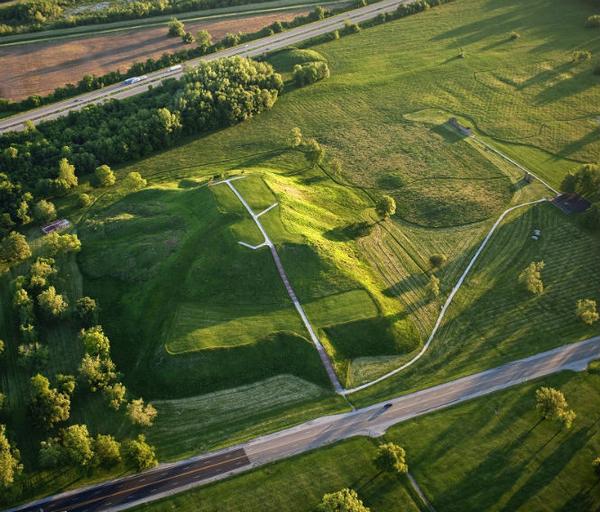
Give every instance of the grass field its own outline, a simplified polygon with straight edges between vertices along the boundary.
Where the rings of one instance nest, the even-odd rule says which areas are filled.
[[[598,428],[597,396],[600,389],[600,373],[592,371],[579,374],[565,373],[507,390],[397,425],[386,432],[385,441],[394,441],[406,449],[409,469],[437,511],[559,511],[579,512],[595,510],[600,500],[600,491],[590,462],[600,453],[600,434]],[[377,442],[369,439],[356,438],[227,480],[136,509],[151,512],[175,510],[184,512],[223,510],[253,512],[272,511],[301,512],[313,510],[323,494],[347,486],[355,488],[373,512],[390,512],[419,510],[404,480],[381,476],[373,479],[378,472],[371,466]],[[535,389],[542,385],[557,387],[562,391],[577,415],[573,428],[567,432],[549,421],[540,422],[535,410]]]
[[[130,195],[119,186],[101,193],[94,205],[82,215],[68,198],[61,203],[61,215],[77,220],[84,251],[63,267],[72,277],[73,292],[97,297],[102,307],[101,321],[112,341],[112,354],[131,392],[156,402],[160,419],[147,433],[162,458],[174,459],[346,408],[342,399],[333,396],[319,358],[292,306],[267,248],[252,251],[237,242],[260,243],[263,239],[241,204],[226,186],[205,186],[213,175],[246,175],[234,184],[257,212],[276,202],[280,204],[260,219],[276,245],[289,278],[346,386],[367,382],[412,357],[429,334],[442,304],[498,215],[508,207],[549,195],[539,183],[524,184],[521,171],[445,126],[446,117],[455,116],[474,127],[478,135],[558,186],[566,172],[600,155],[596,108],[600,95],[590,63],[569,65],[572,50],[584,48],[600,53],[600,37],[582,26],[592,9],[576,1],[567,10],[559,0],[532,0],[525,10],[518,0],[463,0],[312,48],[331,67],[332,77],[307,88],[289,88],[270,111],[237,126],[215,132],[116,171],[120,177],[135,169],[151,181],[147,189]],[[469,373],[599,333],[577,322],[573,309],[578,298],[598,298],[600,240],[548,204],[516,211],[504,221],[456,297],[428,354],[409,370],[352,398],[359,405]],[[450,481],[465,491],[465,503],[477,503],[477,492],[456,468],[457,451],[428,451],[414,440],[414,469],[436,506],[453,509],[441,492],[459,499],[420,465],[434,454],[451,466]],[[17,431],[26,464],[34,468],[38,436],[19,426],[25,423],[26,377],[11,368],[2,374],[2,388],[10,397],[12,431]],[[74,405],[73,421],[86,421],[92,430],[128,435],[132,430],[90,399]],[[328,153],[322,168],[310,168],[301,152],[286,147],[286,136],[294,125],[321,142]],[[519,289],[517,275],[530,261],[544,259],[545,294],[534,299]],[[58,348],[51,372],[78,361],[73,331],[58,329],[51,334]],[[399,204],[396,216],[377,223],[373,205],[380,193],[392,194]],[[445,441],[446,419],[419,424],[434,447]],[[292,51],[271,57],[283,72],[307,53]],[[515,499],[506,486],[506,510],[526,509],[534,492]],[[37,475],[30,494],[50,491],[56,474]],[[8,308],[3,308],[0,335],[11,343],[15,335]],[[361,239],[349,235],[348,228],[360,220],[374,224],[371,233]],[[532,467],[524,466],[505,477],[522,476],[528,486],[538,486]],[[432,298],[427,287],[432,272],[441,280],[441,297]],[[443,252],[449,260],[439,271],[431,268],[429,256]],[[76,485],[84,477],[71,473],[59,477],[59,486]],[[501,420],[470,408],[474,423]],[[500,456],[491,452],[482,469],[498,470]],[[331,179],[331,158],[342,161],[342,175]],[[524,428],[529,417],[509,414],[507,421]],[[490,486],[484,486],[481,503],[494,503]],[[389,484],[407,506],[405,487]],[[543,229],[542,239],[534,243],[530,238],[533,228]],[[315,486],[310,497],[317,499],[325,487]],[[501,440],[511,431],[494,427]],[[2,304],[9,304],[5,277]],[[508,402],[529,404],[518,394]],[[513,29],[522,37],[509,42]],[[277,485],[289,487],[284,475]],[[366,441],[359,450],[373,450]]]

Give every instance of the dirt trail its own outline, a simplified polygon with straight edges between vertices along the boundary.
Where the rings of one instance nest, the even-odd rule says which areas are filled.
[[[187,47],[177,38],[166,37],[166,27],[155,27],[100,35],[79,39],[73,39],[0,48],[0,97],[15,100],[22,99],[34,94],[43,95],[50,93],[57,87],[77,81],[86,74],[101,75],[118,69],[124,72],[133,62],[160,57],[163,53],[177,51]],[[229,32],[253,32],[276,21],[290,20],[299,15],[308,13],[307,9],[300,10],[229,18],[216,21],[203,21],[186,23],[186,29],[194,33],[201,29],[209,30],[214,40],[220,40]]]

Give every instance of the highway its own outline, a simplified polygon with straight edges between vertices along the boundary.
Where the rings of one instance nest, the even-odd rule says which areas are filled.
[[[332,31],[343,28],[345,21],[359,23],[372,18],[383,12],[392,12],[401,4],[410,2],[413,0],[383,0],[377,3],[353,10],[244,44],[187,61],[185,64],[192,66],[202,61],[210,61],[225,57],[237,56],[254,57],[295,44]],[[95,104],[111,99],[123,99],[147,91],[150,86],[156,86],[166,78],[177,78],[183,74],[184,69],[172,70],[167,68],[147,74],[147,79],[132,85],[115,84],[104,88],[8,117],[0,120],[0,133],[23,130],[25,122],[31,121],[35,124],[62,116],[71,111],[77,111],[88,105]]]
[[[171,464],[164,464],[147,472],[54,496],[12,509],[8,512],[95,512],[106,511],[115,512],[158,499],[266,464],[321,447],[355,436],[380,436],[390,427],[401,422],[534,379],[565,370],[583,371],[591,360],[600,358],[600,336],[584,341],[568,345],[492,369],[347,413],[322,417],[276,433],[263,436],[234,447]],[[386,403],[393,405],[384,409]]]

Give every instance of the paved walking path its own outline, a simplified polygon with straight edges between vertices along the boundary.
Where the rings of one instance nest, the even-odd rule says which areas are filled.
[[[456,284],[447,298],[439,314],[433,329],[427,341],[421,350],[416,356],[406,363],[374,380],[353,388],[344,390],[344,394],[348,395],[367,388],[389,378],[412,365],[422,357],[428,349],[436,334],[446,313],[456,294],[462,286],[467,276],[498,227],[507,215],[513,211],[520,208],[541,203],[548,200],[544,198],[536,201],[520,204],[512,207],[503,212],[494,224],[479,247]]]
[[[228,186],[240,201],[251,216],[264,238],[264,242],[256,246],[252,246],[243,242],[238,242],[242,245],[251,249],[257,249],[264,246],[268,246],[270,250],[277,269],[292,302],[309,334],[311,339],[317,350],[320,358],[336,393],[343,394],[344,390],[339,380],[327,353],[315,332],[291,284],[275,247],[268,234],[258,218],[279,204],[277,202],[256,215],[251,207],[231,182],[245,177],[238,176],[233,178],[226,179],[216,183],[213,186],[224,183]]]

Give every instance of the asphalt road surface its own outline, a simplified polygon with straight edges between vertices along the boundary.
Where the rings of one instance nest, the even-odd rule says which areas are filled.
[[[392,12],[401,4],[408,3],[413,0],[383,0],[378,3],[350,11],[316,22],[298,27],[254,41],[188,61],[184,64],[193,65],[203,61],[210,61],[225,57],[235,56],[254,57],[304,41],[311,38],[343,28],[345,21],[359,23],[372,18],[383,12]],[[0,120],[0,132],[23,130],[25,121],[31,121],[35,123],[51,120],[65,115],[69,112],[79,110],[88,105],[102,102],[111,99],[122,99],[147,91],[150,85],[156,86],[165,78],[180,77],[183,73],[182,69],[172,71],[168,68],[147,74],[147,80],[131,85],[116,84],[66,100],[48,105]]]
[[[564,370],[582,371],[590,361],[600,358],[600,336],[585,341],[568,345],[524,359],[388,401],[392,406],[386,409],[382,403],[348,413],[322,417],[283,431],[261,437],[229,449],[158,467],[150,471],[118,480],[58,495],[13,509],[9,512],[82,512],[117,511],[167,496],[275,461],[308,451],[354,436],[380,436],[391,426],[400,422],[533,379]]]

